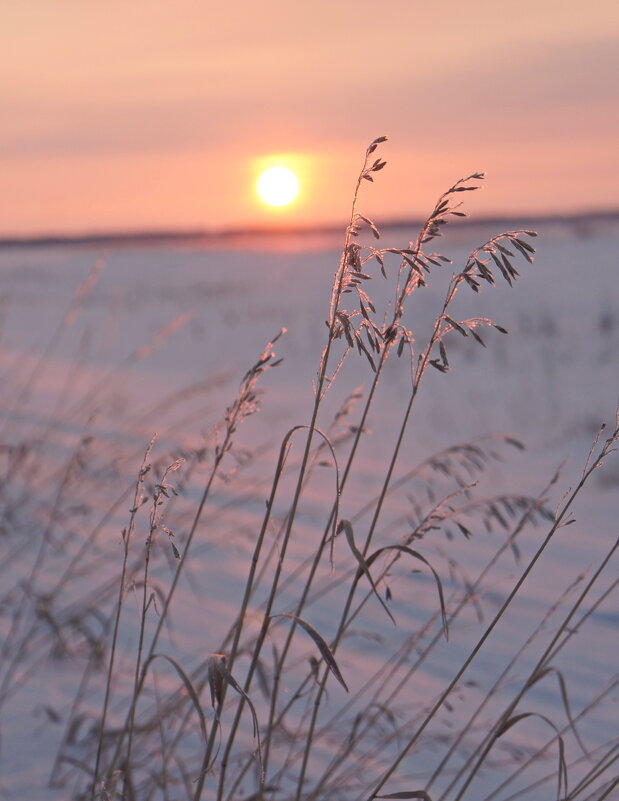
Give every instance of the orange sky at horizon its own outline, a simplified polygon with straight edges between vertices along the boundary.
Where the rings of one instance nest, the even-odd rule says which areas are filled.
[[[379,153],[389,162],[372,187],[364,187],[362,211],[378,219],[419,217],[430,209],[437,195],[458,178],[481,169],[489,174],[484,191],[469,200],[475,214],[542,213],[617,208],[617,162],[619,6],[608,0],[591,0],[586,5],[572,0],[472,0],[434,5],[415,0],[343,1],[238,0],[233,5],[191,0],[109,3],[68,0],[40,0],[35,4],[8,1],[0,6],[0,106],[3,110],[0,132],[0,235],[170,228],[214,228],[289,222],[293,225],[341,222],[349,212],[352,189],[368,142],[384,133],[390,137]],[[302,186],[297,200],[288,207],[268,208],[257,200],[255,182],[262,167],[281,161],[297,169]]]

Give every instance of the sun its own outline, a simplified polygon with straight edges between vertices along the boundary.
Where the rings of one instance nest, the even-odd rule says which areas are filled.
[[[291,169],[281,166],[273,166],[262,173],[259,178],[256,186],[258,194],[263,202],[271,206],[281,207],[290,204],[296,197],[299,191],[299,182],[297,176]]]

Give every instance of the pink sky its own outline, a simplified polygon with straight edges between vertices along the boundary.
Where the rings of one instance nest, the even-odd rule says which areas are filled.
[[[459,177],[481,169],[489,173],[484,192],[470,200],[475,213],[580,211],[618,206],[618,146],[619,4],[614,0],[446,0],[440,4],[408,0],[294,0],[104,2],[77,0],[8,1],[0,6],[0,235],[166,227],[214,227],[289,221],[295,224],[342,221],[348,213],[351,191],[365,146],[378,135],[390,136],[381,154],[390,162],[375,186],[367,187],[362,207],[378,219],[423,215],[441,191]],[[279,155],[299,169],[302,191],[296,204],[274,213],[260,204],[253,189],[259,168]]]

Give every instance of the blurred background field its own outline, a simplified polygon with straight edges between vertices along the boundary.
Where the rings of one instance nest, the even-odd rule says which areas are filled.
[[[84,785],[83,765],[92,757],[92,726],[101,702],[103,668],[93,657],[104,644],[122,556],[121,531],[127,524],[131,488],[147,443],[157,433],[152,459],[160,467],[181,456],[187,460],[173,481],[180,491],[166,518],[179,549],[214,445],[213,432],[246,369],[283,326],[288,331],[275,348],[285,361],[261,381],[261,410],[243,425],[223,480],[218,481],[160,650],[173,652],[188,671],[218,647],[234,615],[282,436],[292,425],[308,422],[315,373],[325,338],[330,283],[339,258],[335,242],[317,240],[304,252],[295,240],[276,238],[221,250],[165,246],[149,248],[27,247],[0,249],[2,336],[0,344],[2,478],[1,626],[5,644],[3,653],[0,788],[7,798],[64,799]],[[505,493],[535,496],[565,459],[560,480],[547,501],[551,509],[577,480],[599,424],[615,420],[619,340],[619,284],[616,279],[619,225],[610,219],[587,227],[557,222],[540,227],[535,264],[523,266],[519,283],[457,298],[459,316],[490,316],[511,334],[485,333],[486,349],[453,335],[448,376],[433,372],[426,380],[395,474],[400,477],[441,449],[493,433],[509,434],[526,444],[525,452],[496,442],[497,459],[479,475],[481,496]],[[599,472],[578,501],[574,524],[563,530],[470,677],[472,684],[458,702],[466,709],[475,687],[489,686],[514,646],[563,590],[605,553],[615,539],[619,469],[615,459]],[[400,625],[394,632],[375,600],[368,604],[339,666],[354,686],[359,665],[369,672],[394,638],[409,636],[436,608],[435,590],[428,578],[406,583],[407,570],[393,577],[393,612]],[[356,474],[343,499],[349,518],[380,488],[376,464],[389,454],[410,386],[410,371],[403,357],[385,371]],[[610,654],[618,620],[615,591],[601,606],[564,665],[574,715],[615,675]],[[448,526],[432,533],[427,546],[450,591],[474,572],[503,528],[496,519],[490,532],[478,525],[468,542]],[[441,251],[455,260],[415,295],[403,323],[416,332],[426,331],[439,310],[447,277],[493,230],[481,224],[449,230]],[[324,525],[333,485],[333,469],[319,466],[304,498],[287,576],[306,558]],[[478,625],[472,610],[418,681],[430,696],[463,658]],[[346,393],[363,392],[371,377],[365,357],[352,354],[341,376],[339,395],[326,397],[324,419],[331,420]],[[615,692],[583,723],[582,734],[591,748],[617,735]],[[519,570],[512,554],[480,596],[476,615],[490,616]],[[391,498],[381,529],[402,525],[423,489],[412,482]],[[312,624],[328,636],[334,576],[326,568],[311,608]],[[168,542],[159,541],[154,576],[165,587],[175,560]],[[408,762],[402,778],[421,776],[435,758],[433,746]],[[128,602],[123,634],[129,666],[138,612]],[[536,708],[558,713],[557,695],[545,687],[536,690]],[[384,244],[404,247],[417,232],[391,229]],[[355,421],[355,409],[335,427],[343,443]],[[524,560],[541,535],[534,526],[521,543]],[[480,787],[493,787],[503,770],[498,763],[482,777]],[[512,760],[523,759],[530,744],[515,733]],[[115,686],[114,715],[122,717],[125,685]],[[437,745],[453,724],[445,711],[434,736]],[[171,690],[176,679],[162,669],[158,691]],[[142,520],[134,544],[137,561],[146,532]],[[299,665],[311,651],[310,641],[298,645]],[[537,773],[553,772],[554,755]],[[87,683],[80,686],[87,664],[93,664]],[[336,566],[347,561],[338,543]],[[329,755],[318,750],[316,771]]]

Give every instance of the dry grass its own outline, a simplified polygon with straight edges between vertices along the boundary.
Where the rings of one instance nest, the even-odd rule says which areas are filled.
[[[553,566],[548,548],[570,522],[573,503],[618,444],[619,420],[609,436],[596,438],[578,483],[550,510],[558,474],[534,498],[512,492],[484,497],[476,485],[504,453],[523,447],[514,437],[497,435],[452,446],[399,473],[405,435],[413,420],[416,400],[429,372],[448,373],[454,338],[465,337],[484,347],[485,330],[506,331],[487,317],[458,317],[458,293],[518,279],[517,262],[532,263],[534,231],[509,231],[488,239],[450,277],[441,307],[429,331],[408,329],[409,305],[449,260],[430,248],[453,218],[463,215],[461,199],[484,179],[477,172],[442,193],[419,235],[403,248],[379,247],[379,228],[357,210],[361,186],[376,179],[386,163],[375,156],[385,137],[371,143],[355,187],[352,211],[332,288],[309,421],[291,428],[281,444],[271,479],[262,458],[242,449],[242,423],[258,410],[263,375],[280,362],[270,342],[243,378],[222,419],[191,448],[156,443],[117,450],[87,434],[88,409],[108,378],[76,399],[68,386],[65,420],[83,414],[87,431],[51,473],[35,467],[53,432],[5,447],[5,518],[35,514],[30,497],[40,492],[47,502],[35,512],[46,520],[35,557],[13,585],[7,580],[1,603],[6,622],[0,690],[0,704],[53,656],[83,668],[72,708],[64,713],[64,729],[50,784],[79,799],[215,799],[436,799],[544,797],[581,800],[611,798],[617,783],[618,738],[590,747],[585,732],[598,709],[616,692],[617,678],[574,703],[567,674],[577,636],[616,587],[606,571],[619,542],[610,542],[592,570],[560,590],[506,654],[493,652],[496,631],[511,625],[512,606]],[[396,360],[411,378],[389,457],[373,466],[374,487],[354,490],[370,416],[395,413],[381,391],[387,364]],[[251,548],[238,555],[239,577],[231,600],[209,553],[195,553],[234,530],[243,496],[253,501],[268,495],[260,521],[251,516]],[[98,268],[78,292],[45,354],[26,378],[4,423],[5,436],[61,334],[95,282]],[[100,533],[116,523],[129,503],[114,577],[100,572],[111,551],[100,543]],[[356,357],[367,362],[368,386],[338,398],[340,372]],[[458,557],[473,535],[483,541],[483,559],[472,576]],[[192,582],[210,582],[210,601],[185,622]],[[147,356],[186,319],[182,317],[132,353],[127,364]],[[494,679],[484,687],[469,678],[474,665],[485,660],[495,663]],[[552,695],[552,717],[528,702],[542,686]],[[402,586],[414,582],[422,604],[404,603]],[[209,640],[192,636],[191,621],[208,621]],[[307,513],[309,497],[319,497],[320,520]],[[227,507],[213,494],[234,485]],[[9,558],[30,563],[20,542]],[[140,464],[135,480],[125,482],[127,466]],[[77,527],[76,498],[88,499]],[[243,478],[257,461],[260,477]],[[483,597],[492,593],[500,599],[490,606]],[[391,298],[381,308],[375,295]],[[522,727],[528,741],[513,736]],[[377,281],[389,286],[374,294]]]

